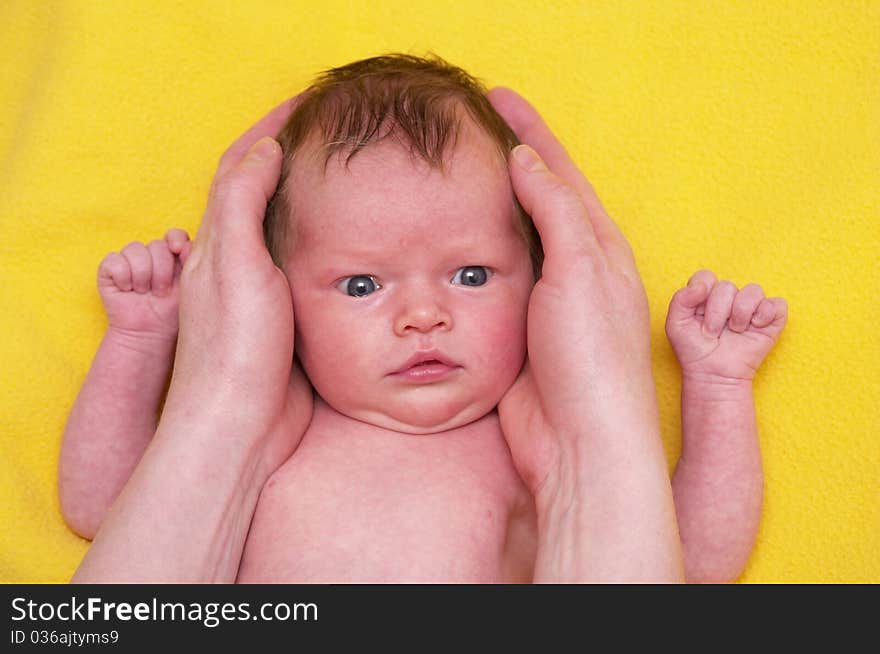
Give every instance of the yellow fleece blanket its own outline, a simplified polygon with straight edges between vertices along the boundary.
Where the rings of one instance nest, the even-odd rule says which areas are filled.
[[[707,267],[740,285],[755,281],[790,303],[790,324],[755,381],[765,473],[765,507],[758,541],[743,582],[880,582],[880,438],[878,434],[878,254],[880,199],[880,1],[839,0],[786,2],[630,1],[356,2],[39,2],[5,0],[0,7],[0,415],[0,582],[59,582],[68,580],[88,546],[64,526],[57,498],[56,468],[63,425],[106,325],[94,280],[100,258],[134,240],[149,241],[175,225],[196,233],[214,166],[225,147],[265,111],[302,88],[318,70],[385,52],[437,53],[492,84],[510,85],[532,100],[587,173],[635,249],[651,302],[655,368],[669,468],[680,450],[677,365],[662,329],[668,298],[698,268]]]

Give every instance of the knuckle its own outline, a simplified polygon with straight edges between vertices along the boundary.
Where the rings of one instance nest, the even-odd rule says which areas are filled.
[[[741,322],[748,320],[750,316],[754,313],[757,307],[753,304],[739,303],[735,303],[733,307],[732,314],[734,318]]]
[[[216,192],[221,193],[226,193],[239,190],[246,185],[247,177],[243,172],[241,168],[233,168],[220,178],[215,185]]]
[[[213,198],[217,204],[221,207],[227,204],[233,204],[238,202],[243,198],[250,196],[254,193],[253,185],[251,181],[237,170],[233,170],[222,178],[213,188]]]
[[[576,190],[562,180],[554,177],[549,184],[549,191],[553,194],[555,201],[560,208],[570,211],[577,211],[586,213],[582,200]]]
[[[136,247],[128,247],[122,251],[122,253],[127,263],[133,268],[137,267],[138,268],[143,267],[150,259],[149,249],[143,243],[138,243]]]
[[[111,276],[118,274],[122,267],[126,265],[125,261],[120,254],[113,252],[105,256],[98,266],[99,273],[109,274]]]
[[[787,315],[789,307],[787,301],[783,298],[773,298],[774,307],[777,313],[784,315]]]
[[[692,282],[705,283],[709,290],[712,290],[716,280],[715,274],[711,271],[707,269],[700,269],[692,275],[688,281],[688,285]]]

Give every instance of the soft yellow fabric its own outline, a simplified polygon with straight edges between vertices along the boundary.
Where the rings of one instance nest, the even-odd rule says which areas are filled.
[[[386,51],[435,52],[493,84],[509,85],[533,101],[585,171],[634,246],[651,302],[656,375],[669,468],[679,452],[678,370],[662,328],[668,299],[698,268],[707,267],[740,285],[754,281],[790,302],[790,324],[756,379],[756,396],[766,475],[764,516],[757,544],[743,582],[880,582],[880,446],[878,442],[878,217],[880,213],[880,4],[877,0],[764,2],[634,1],[352,2],[39,2],[6,0],[0,4],[0,384],[1,492],[0,581],[66,581],[88,546],[65,527],[59,511],[55,474],[63,425],[106,325],[94,283],[97,264],[106,253],[180,225],[195,234],[216,162],[227,144],[267,110],[302,87],[319,70]]]

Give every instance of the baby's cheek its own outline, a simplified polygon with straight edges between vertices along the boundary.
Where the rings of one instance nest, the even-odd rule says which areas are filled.
[[[496,393],[504,393],[514,381],[522,366],[526,355],[526,332],[524,316],[514,312],[504,312],[494,316],[483,323],[484,327],[482,336],[487,357],[484,364]]]
[[[345,349],[350,339],[341,338],[335,333],[340,321],[324,320],[317,310],[309,318],[300,320],[296,327],[295,350],[298,354],[308,376],[314,384],[323,386],[342,382],[343,371],[348,369],[343,363],[348,359],[351,364],[350,355]]]

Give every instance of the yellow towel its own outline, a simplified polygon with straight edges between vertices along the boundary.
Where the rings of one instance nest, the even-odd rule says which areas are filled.
[[[743,582],[880,582],[880,439],[878,435],[878,221],[880,210],[880,2],[839,0],[772,3],[707,1],[559,2],[539,11],[530,0],[473,3],[373,2],[52,2],[0,2],[0,351],[0,492],[0,581],[66,581],[87,548],[62,522],[56,495],[55,473],[63,424],[106,325],[95,287],[95,268],[105,253],[180,225],[195,234],[216,160],[228,144],[266,110],[303,87],[319,69],[388,51],[435,52],[493,84],[511,85],[533,101],[581,165],[634,246],[651,301],[656,373],[667,455],[671,467],[679,452],[678,371],[662,330],[668,298],[696,270],[705,266],[740,285],[754,281],[790,301],[790,324],[757,378],[756,393],[766,474],[765,509],[759,539]]]

